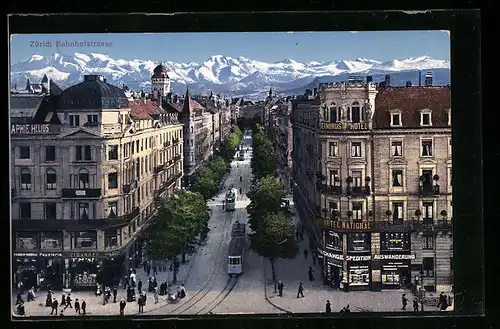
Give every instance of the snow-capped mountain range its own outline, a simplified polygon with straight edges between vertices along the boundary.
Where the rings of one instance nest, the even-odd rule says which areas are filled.
[[[320,82],[345,80],[349,75],[372,75],[375,82],[382,81],[385,74],[391,74],[391,84],[402,85],[409,80],[418,85],[418,71],[433,71],[435,85],[449,84],[450,74],[450,64],[448,60],[438,60],[427,56],[382,62],[365,58],[358,58],[354,60],[346,60],[322,62],[299,62],[291,59],[270,63],[253,60],[243,57],[236,58],[219,55],[211,57],[202,63],[177,63],[170,61],[161,62],[166,68],[171,79],[173,92],[183,93],[187,84],[194,93],[207,93],[211,91],[232,96],[260,97],[268,91],[271,86],[277,93],[285,94],[300,93],[307,88],[313,87]],[[159,63],[149,60],[134,60],[115,59],[103,54],[91,53],[87,54],[79,53],[68,55],[55,53],[49,57],[34,55],[29,59],[11,64],[11,77],[12,87],[17,85],[19,90],[23,88],[28,78],[33,82],[39,82],[44,74],[58,83],[63,89],[82,81],[85,74],[99,74],[105,77],[109,83],[120,86],[124,84],[133,90],[149,90],[152,71]],[[425,72],[421,75],[423,81]]]

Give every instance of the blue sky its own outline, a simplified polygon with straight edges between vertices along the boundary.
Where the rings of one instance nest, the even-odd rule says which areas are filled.
[[[191,62],[201,62],[213,55],[221,55],[233,57],[243,56],[251,59],[269,62],[274,62],[290,58],[299,61],[326,61],[361,58],[368,58],[382,61],[427,55],[436,59],[447,60],[450,56],[450,39],[448,31],[389,31],[371,32],[277,32],[195,33],[121,34],[47,34],[11,35],[11,62],[16,62],[28,59],[34,54],[48,56],[54,53],[71,54],[75,52],[86,53],[99,53],[106,54],[116,59],[138,59],[158,61]],[[107,47],[56,47],[56,41],[94,41],[112,43]],[[43,42],[46,46],[48,40],[52,45],[41,47]],[[39,41],[39,46],[33,41]]]

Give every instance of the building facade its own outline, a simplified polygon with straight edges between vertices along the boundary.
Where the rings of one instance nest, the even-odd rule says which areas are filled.
[[[57,96],[47,95],[11,95],[11,149],[13,257],[13,283],[23,281],[26,287],[37,285],[43,288],[94,289],[97,283],[115,284],[129,268],[134,267],[141,261],[142,255],[140,234],[155,211],[154,199],[159,190],[168,195],[180,187],[182,172],[182,142],[173,152],[175,162],[169,165],[169,153],[163,144],[176,138],[182,141],[182,125],[178,123],[175,113],[169,113],[149,100],[129,100],[120,88],[108,84],[101,76],[87,75],[82,83],[70,87]],[[165,171],[157,170],[164,165]]]
[[[301,215],[311,228],[311,238],[321,260],[325,282],[345,290],[362,289],[380,290],[413,285],[420,286],[429,291],[450,291],[452,284],[452,253],[451,122],[450,87],[434,87],[430,80],[423,86],[391,87],[387,77],[383,87],[375,85],[369,76],[367,82],[357,79],[342,83],[321,85],[317,96],[294,101],[293,117],[294,143],[293,175],[296,201]]]
[[[291,119],[292,102],[290,98],[289,100],[280,105],[275,109],[270,112],[270,128],[276,156],[277,167],[280,177],[281,182],[282,182],[287,190],[291,189],[292,167],[293,135]]]

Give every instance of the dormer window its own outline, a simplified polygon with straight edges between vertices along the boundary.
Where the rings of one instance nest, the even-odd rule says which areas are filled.
[[[424,127],[427,126],[432,126],[431,113],[431,111],[429,110],[423,110],[422,109],[421,114],[420,126]]]
[[[400,127],[402,126],[401,113],[400,111],[395,111],[391,113],[391,121],[390,126],[393,127]]]

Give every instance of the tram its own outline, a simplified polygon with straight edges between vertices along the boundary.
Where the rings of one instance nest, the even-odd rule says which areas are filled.
[[[239,275],[243,273],[244,269],[244,261],[246,246],[246,239],[243,237],[233,237],[230,242],[228,250],[228,275],[232,276],[235,275]]]
[[[236,201],[237,191],[235,188],[232,188],[226,193],[225,198],[225,210],[228,211],[234,211],[235,209],[235,205]]]
[[[231,237],[245,237],[246,231],[246,224],[242,223],[241,223],[238,221],[237,221],[232,225]]]

